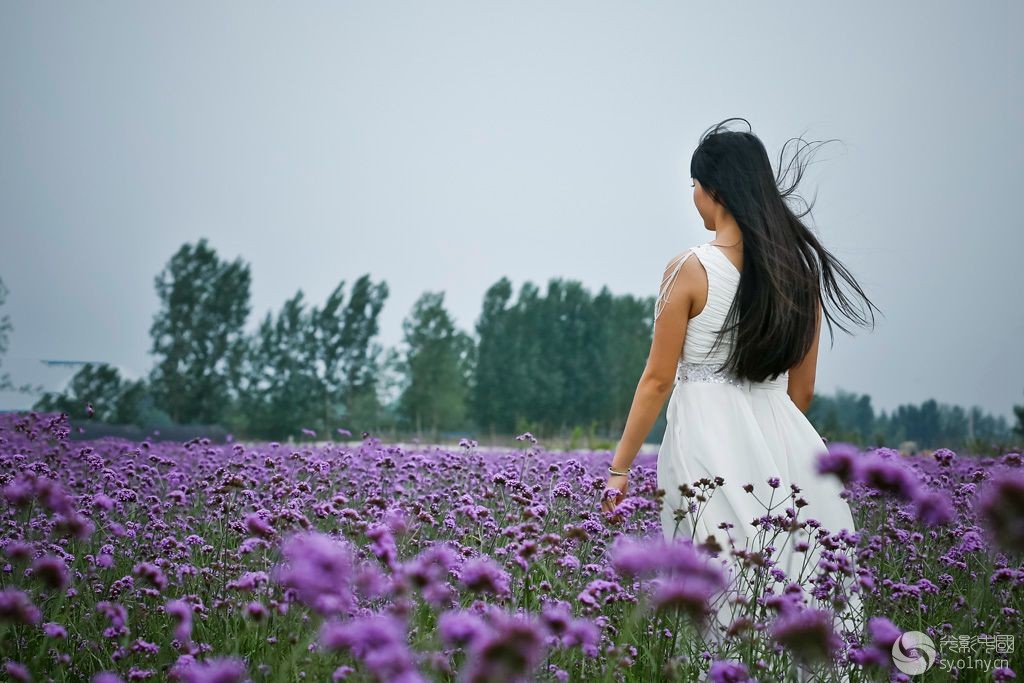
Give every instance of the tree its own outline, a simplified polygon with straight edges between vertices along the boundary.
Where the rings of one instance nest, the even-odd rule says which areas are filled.
[[[3,358],[9,347],[9,335],[14,329],[9,315],[5,314],[0,318],[0,391],[14,391],[20,393],[40,393],[45,388],[41,385],[32,386],[30,382],[18,386],[14,384],[9,374],[2,369]],[[0,308],[6,301],[6,296],[9,292],[0,277]]]
[[[552,422],[550,411],[557,407],[557,399],[551,398],[562,394],[562,372],[546,360],[544,354],[549,352],[553,337],[547,329],[548,322],[543,299],[537,286],[527,281],[520,288],[516,303],[510,314],[509,340],[514,351],[505,359],[505,378],[503,390],[508,396],[509,411],[506,417],[506,430],[522,431],[529,430],[542,433],[541,421]]]
[[[608,291],[604,288],[594,302],[599,308],[600,318],[608,325],[606,362],[608,369],[608,390],[610,398],[603,417],[611,434],[621,434],[634,397],[638,382],[644,369],[652,340],[654,297],[639,298],[631,296],[614,297],[605,312],[603,303]],[[659,416],[657,432],[653,429],[651,438],[661,438],[666,424],[667,400]]]
[[[33,410],[41,412],[66,412],[71,419],[88,419],[87,404],[91,404],[94,412],[91,418],[111,424],[135,424],[141,426],[162,422],[148,404],[148,391],[144,381],[123,381],[117,368],[105,363],[87,363],[73,376],[63,392],[47,392],[33,405]]]
[[[313,327],[303,301],[304,294],[300,289],[291,299],[287,300],[276,318],[269,311],[261,323],[255,335],[249,339],[244,364],[239,373],[242,380],[239,387],[238,404],[242,425],[251,436],[272,439],[281,439],[294,435],[300,429],[313,424],[320,412],[320,385],[314,365],[316,353]]]
[[[150,383],[159,406],[165,409],[176,423],[196,423],[211,424],[220,421],[229,403],[229,380],[235,378],[245,338],[243,327],[250,309],[249,292],[251,279],[249,266],[238,259],[230,263],[221,260],[203,237],[195,247],[188,244],[182,246],[154,281],[161,306],[151,326],[152,347],[150,353],[160,359],[150,375]]]
[[[425,292],[415,303],[412,313],[403,323],[404,341],[407,348],[404,357],[407,384],[400,400],[401,412],[421,431],[425,424],[432,430],[460,428],[466,416],[466,402],[473,363],[473,341],[468,335],[455,329],[453,321],[443,306],[444,293]]]
[[[504,277],[487,291],[476,327],[478,342],[471,411],[479,428],[505,432],[524,429],[547,431],[579,425],[603,425],[608,432],[622,430],[651,341],[653,300],[612,296],[606,287],[593,297],[579,282],[551,279],[543,296],[533,283],[524,282],[513,305],[511,283]]]
[[[329,296],[322,309],[313,308],[310,317],[315,347],[313,352],[315,370],[321,407],[322,427],[326,434],[339,417],[334,407],[340,403],[345,419],[350,422],[369,420],[379,409],[377,393],[378,360],[382,349],[371,342],[379,330],[379,316],[388,294],[387,283],[372,284],[369,275],[363,275],[354,284],[346,304],[343,297],[344,282],[340,283]]]
[[[510,431],[513,425],[509,420],[513,408],[510,404],[511,392],[506,391],[510,362],[515,360],[514,341],[509,331],[512,324],[510,305],[512,286],[509,280],[503,277],[485,292],[481,313],[476,324],[476,330],[478,339],[476,372],[470,389],[472,398],[470,407],[471,417],[481,429]]]
[[[13,384],[8,373],[2,370],[3,357],[7,352],[9,344],[9,333],[14,329],[8,314],[4,314],[0,319],[0,390],[6,390],[12,388]],[[5,303],[8,291],[1,278],[0,281],[0,307]]]
[[[227,419],[227,426],[251,435],[266,438],[284,438],[294,435],[302,428],[315,428],[321,436],[332,436],[340,421],[363,426],[377,419],[383,411],[377,393],[380,347],[372,341],[379,329],[378,319],[388,292],[386,283],[373,284],[367,274],[354,283],[347,301],[344,295],[345,283],[341,282],[328,297],[323,306],[307,308],[302,290],[285,303],[276,319],[269,311],[254,334],[247,336],[229,363],[234,410]]]

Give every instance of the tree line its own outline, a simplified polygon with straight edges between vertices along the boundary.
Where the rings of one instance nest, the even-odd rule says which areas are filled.
[[[284,440],[291,438],[333,438],[359,432],[428,435],[458,434],[495,437],[530,431],[539,436],[569,436],[611,448],[621,433],[651,342],[654,298],[612,294],[605,286],[594,295],[578,282],[552,278],[544,291],[527,281],[515,296],[511,282],[504,276],[486,290],[473,335],[457,328],[440,292],[423,292],[403,321],[399,348],[384,348],[376,341],[379,317],[390,290],[364,274],[349,285],[343,279],[320,306],[307,302],[301,289],[249,332],[251,269],[245,261],[221,259],[205,238],[180,247],[153,281],[160,304],[149,329],[154,365],[146,377],[129,381],[107,363],[83,365],[62,392],[45,392],[32,409],[62,411],[77,419],[92,411],[94,420],[151,427],[166,424],[222,425],[239,438]],[[925,448],[1004,443],[1024,436],[1024,406],[1015,406],[1016,426],[974,407],[968,410],[930,400],[876,415],[870,397],[840,391],[834,396],[815,395],[807,416],[824,437],[869,445],[890,445],[908,441]],[[649,438],[658,441],[665,430],[664,409]],[[10,328],[0,324],[0,354]]]

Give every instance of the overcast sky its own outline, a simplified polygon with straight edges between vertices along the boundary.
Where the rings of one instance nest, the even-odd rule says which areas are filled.
[[[727,116],[747,117],[775,160],[786,138],[841,139],[822,148],[805,178],[804,196],[817,196],[812,226],[883,311],[876,328],[822,339],[816,389],[869,393],[877,410],[930,398],[1005,414],[1024,399],[1024,318],[1020,298],[1024,230],[1019,197],[1024,186],[1022,4],[1013,2],[699,3],[493,2],[374,3],[167,2],[3,3],[0,7],[0,275],[10,291],[5,308],[15,327],[4,366],[15,379],[61,388],[74,369],[48,370],[39,359],[105,360],[135,378],[151,368],[148,329],[158,304],[152,280],[180,245],[205,237],[224,259],[241,257],[253,266],[251,327],[300,289],[318,305],[336,284],[368,273],[390,285],[380,342],[398,344],[402,320],[423,290],[441,290],[460,327],[471,331],[486,288],[502,276],[544,285],[551,276],[578,279],[591,289],[654,297],[668,258],[710,238],[692,202],[688,163],[702,130]],[[29,407],[24,397],[0,395],[0,408]]]

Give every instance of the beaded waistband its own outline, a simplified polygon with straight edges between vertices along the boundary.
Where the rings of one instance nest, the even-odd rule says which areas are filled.
[[[689,382],[729,384],[746,389],[765,389],[786,391],[788,387],[788,372],[772,380],[761,382],[752,382],[718,370],[720,362],[688,362],[680,361],[677,366],[676,383]]]

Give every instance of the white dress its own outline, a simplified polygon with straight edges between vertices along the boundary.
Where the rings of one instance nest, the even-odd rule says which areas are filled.
[[[757,384],[716,372],[729,353],[732,338],[727,338],[712,352],[717,330],[722,327],[739,284],[740,272],[719,247],[705,242],[682,254],[663,284],[655,310],[655,319],[669,293],[679,268],[690,255],[699,259],[707,274],[708,289],[707,303],[698,315],[688,320],[683,350],[667,410],[667,428],[657,457],[657,485],[666,492],[661,515],[664,538],[683,537],[702,543],[712,534],[723,550],[718,557],[730,558],[728,539],[730,535],[738,548],[760,549],[763,538],[750,538],[759,533],[752,521],[769,513],[743,486],[750,483],[760,501],[784,502],[771,514],[782,515],[792,505],[790,483],[796,484],[808,505],[799,510],[799,520],[816,519],[829,531],[856,530],[850,508],[840,494],[843,485],[833,477],[820,475],[815,471],[816,456],[826,450],[823,440],[787,393],[788,371],[774,379]],[[802,539],[814,547],[812,530],[801,530],[791,535],[784,533],[777,538],[775,559],[791,580],[796,579],[806,558],[811,569],[817,564],[818,552],[795,552],[792,546]],[[694,525],[689,514],[677,525],[674,510],[695,500],[683,497],[679,487],[718,476],[725,482],[714,491]],[[718,619],[727,626],[730,610],[723,602]],[[778,489],[772,489],[767,480],[778,477]],[[724,521],[734,526],[726,531],[717,527]],[[810,571],[804,569],[805,589]],[[850,606],[860,607],[856,595]]]

